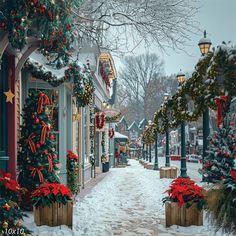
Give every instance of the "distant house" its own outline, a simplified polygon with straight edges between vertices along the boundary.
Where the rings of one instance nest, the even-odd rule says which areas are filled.
[[[129,136],[131,142],[135,142],[138,138],[140,133],[140,130],[138,125],[135,120],[128,128]]]
[[[128,124],[124,116],[123,116],[117,124],[118,129],[117,131],[124,135],[128,136]]]
[[[145,128],[148,124],[148,122],[145,118],[141,120],[139,124],[139,127],[140,133],[144,133],[143,132]]]

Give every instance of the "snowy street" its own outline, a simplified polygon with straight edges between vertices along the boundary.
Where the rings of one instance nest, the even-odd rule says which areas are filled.
[[[96,184],[85,196],[78,195],[77,200],[74,206],[73,223],[73,228],[72,230],[65,226],[52,227],[44,226],[37,227],[33,221],[33,215],[29,214],[30,218],[25,218],[25,225],[34,231],[33,236],[119,236],[150,236],[185,236],[189,235],[200,236],[222,236],[223,232],[214,233],[214,228],[204,219],[204,226],[196,226],[186,227],[172,226],[168,228],[165,227],[165,209],[162,203],[162,198],[166,196],[165,192],[170,184],[171,179],[160,179],[158,171],[144,169],[142,165],[137,160],[129,160],[130,165],[125,168],[112,168],[101,181]],[[187,163],[188,175],[202,186],[200,174],[197,171],[202,164],[191,163]],[[165,161],[165,157],[159,157],[159,166],[164,166]],[[176,166],[180,168],[180,161],[172,161],[170,166]]]
[[[74,225],[73,230],[75,235],[94,236],[129,235],[167,235],[194,235],[198,236],[203,235],[213,235],[213,229],[204,222],[204,226],[179,227],[175,226],[168,228],[165,227],[165,211],[162,202],[163,194],[168,187],[171,181],[170,179],[159,179],[159,171],[147,170],[142,167],[136,160],[129,160],[131,167],[111,169],[110,173],[99,183],[93,189],[84,199],[75,206],[74,221]],[[188,163],[189,171],[189,176],[199,181],[200,175],[196,173],[201,164]],[[165,162],[163,157],[160,161],[160,166]],[[177,161],[172,163],[177,166],[181,163]]]

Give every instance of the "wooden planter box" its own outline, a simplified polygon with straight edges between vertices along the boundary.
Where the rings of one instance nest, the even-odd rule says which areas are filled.
[[[153,166],[154,168],[153,164],[147,164],[144,166],[146,169],[150,169],[153,170]]]
[[[160,178],[169,178],[173,179],[177,178],[177,167],[160,167]]]
[[[199,211],[194,203],[191,207],[187,208],[183,204],[180,208],[177,204],[178,203],[170,202],[166,202],[165,205],[166,226],[167,227],[172,226],[170,225],[188,226],[195,225],[199,226],[203,225],[203,211]]]
[[[73,202],[71,199],[66,205],[59,203],[55,202],[49,206],[44,206],[34,207],[34,221],[37,226],[45,225],[52,226],[66,225],[72,228],[73,212]]]

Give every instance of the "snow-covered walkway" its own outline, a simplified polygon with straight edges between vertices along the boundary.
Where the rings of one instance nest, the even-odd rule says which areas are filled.
[[[131,166],[124,168],[112,169],[110,174],[105,177],[102,181],[95,186],[91,193],[86,196],[81,203],[79,201],[75,207],[74,220],[74,226],[73,230],[76,236],[102,236],[123,235],[132,236],[141,235],[145,236],[152,235],[193,235],[197,236],[204,235],[213,235],[213,231],[211,227],[206,225],[199,227],[181,227],[173,226],[169,228],[165,228],[164,209],[162,202],[163,194],[172,180],[159,178],[159,171],[147,170],[142,167],[136,160],[129,160]]]
[[[123,168],[112,168],[110,171],[82,200],[78,197],[77,202],[74,206],[73,227],[73,231],[65,226],[53,227],[43,226],[37,227],[33,221],[33,217],[30,213],[30,218],[26,218],[26,226],[34,231],[33,236],[113,236],[117,235],[124,236],[185,236],[189,235],[200,236],[223,236],[221,232],[214,234],[214,230],[210,224],[205,220],[203,226],[180,227],[176,226],[172,226],[168,228],[165,227],[165,210],[162,203],[162,199],[172,180],[170,179],[160,179],[158,171],[144,169],[136,160],[129,160],[130,166]],[[200,184],[201,177],[196,170],[202,165],[194,163],[187,163],[188,171],[188,175]],[[165,162],[165,157],[159,157],[159,166],[163,166]],[[171,165],[179,167],[180,161],[172,161]]]

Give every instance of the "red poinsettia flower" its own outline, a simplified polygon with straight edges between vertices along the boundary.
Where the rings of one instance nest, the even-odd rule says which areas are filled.
[[[70,150],[68,150],[67,154],[67,158],[73,160],[71,159],[78,160],[78,155],[77,155],[73,152]]]
[[[172,182],[170,186],[170,189],[166,191],[168,193],[170,201],[177,202],[178,204],[178,206],[182,206],[184,203],[198,199],[198,200],[203,199],[204,199],[204,194],[203,196],[204,189],[196,184],[194,181],[188,178],[178,178]]]
[[[14,192],[18,192],[20,189],[20,185],[15,180],[11,179],[11,174],[9,173],[7,173],[3,171],[1,171],[0,183],[1,181],[2,183],[6,189],[8,189]]]
[[[63,196],[72,197],[72,196],[69,190],[65,185],[56,183],[44,183],[40,185],[32,194],[33,197],[45,197],[51,194],[51,195],[55,196],[59,195]]]

